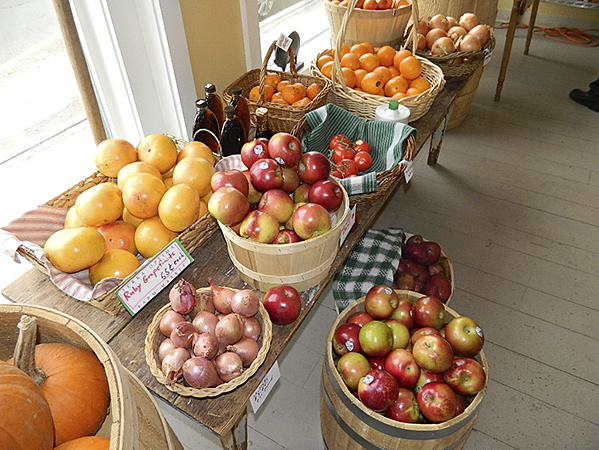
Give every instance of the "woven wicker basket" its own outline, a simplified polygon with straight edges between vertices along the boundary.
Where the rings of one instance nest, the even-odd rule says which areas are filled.
[[[208,213],[201,217],[193,224],[179,234],[178,239],[188,252],[192,252],[210,237],[218,228],[216,220]],[[67,209],[73,206],[78,196],[84,191],[103,182],[110,181],[115,181],[115,179],[104,176],[100,172],[96,172],[59,195],[45,203],[45,206],[49,206]],[[100,296],[86,302],[110,314],[116,314],[124,310],[115,293],[120,286],[119,284]],[[48,274],[47,270],[43,263],[30,248],[21,245],[16,252],[28,261],[43,273]],[[175,142],[179,150],[188,142],[181,139],[170,136]],[[221,154],[213,153],[217,161],[222,158]]]
[[[262,68],[249,71],[236,80],[224,90],[223,97],[228,104],[232,98],[231,89],[237,86],[242,87],[242,93],[248,100],[252,125],[255,126],[255,110],[259,107],[265,107],[269,110],[268,117],[270,129],[274,132],[284,131],[289,132],[302,117],[306,113],[326,104],[331,85],[330,81],[325,78],[302,74],[297,74],[295,66],[295,59],[291,46],[289,48],[290,72],[285,72],[266,69],[271,56],[276,47],[276,40],[270,46],[264,58]],[[268,102],[264,100],[264,93],[265,79],[268,74],[277,74],[283,80],[302,83],[307,87],[316,82],[322,89],[319,94],[308,104],[304,106],[294,106]],[[248,99],[250,90],[256,86],[260,86],[259,100]]]
[[[375,111],[378,106],[388,103],[390,99],[387,97],[370,94],[347,87],[344,78],[341,74],[341,67],[339,57],[340,50],[350,17],[355,8],[356,1],[352,0],[348,6],[340,27],[338,36],[335,41],[334,63],[332,73],[333,82],[329,96],[329,101],[364,119],[373,120],[375,116]],[[439,92],[443,89],[445,82],[444,74],[440,68],[425,58],[415,55],[422,65],[422,75],[432,85],[429,89],[417,95],[398,99],[399,103],[410,109],[410,121],[415,121],[427,113]],[[318,68],[316,63],[320,57],[332,51],[326,50],[318,55],[311,64],[310,69],[312,74],[323,79],[329,80]],[[412,0],[412,23],[417,22],[418,12],[417,0]],[[411,26],[412,31],[406,40],[416,42],[416,30]]]
[[[485,59],[490,58],[495,46],[495,38],[491,27],[488,27],[491,33],[491,37],[488,43],[482,50],[475,52],[456,52],[446,55],[433,55],[428,51],[417,51],[416,54],[424,58],[437,65],[442,71],[445,77],[454,79],[465,78],[469,76],[477,70],[485,61]]]
[[[368,204],[382,196],[393,186],[397,178],[401,176],[404,172],[406,167],[404,163],[400,162],[399,164],[392,168],[376,174],[376,191],[366,193],[349,195],[350,206]],[[412,161],[415,153],[415,137],[412,135],[408,138],[405,152],[402,159],[406,161]],[[310,131],[310,126],[304,117],[290,133],[300,138]]]
[[[158,349],[161,343],[165,338],[159,330],[160,321],[165,312],[171,309],[170,304],[164,305],[155,315],[147,330],[144,350],[147,364],[155,378],[168,389],[182,396],[200,398],[215,397],[233,390],[245,383],[248,379],[256,373],[266,358],[272,338],[272,324],[267,312],[260,301],[259,310],[256,316],[262,327],[261,334],[259,339],[260,349],[256,358],[249,367],[245,369],[241,375],[228,382],[222,384],[213,388],[194,388],[187,385],[183,382],[169,383],[161,369],[158,357]],[[211,296],[211,287],[197,289],[198,297]],[[191,315],[193,316],[202,310],[202,303],[200,300]]]

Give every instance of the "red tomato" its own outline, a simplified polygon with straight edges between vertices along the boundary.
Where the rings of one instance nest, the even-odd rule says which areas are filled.
[[[331,177],[332,176],[340,179],[344,177],[339,168],[336,164],[332,169],[330,173]]]
[[[369,153],[371,152],[371,148],[369,144],[365,141],[361,139],[357,139],[353,144],[353,149],[356,153],[361,152],[365,152]]]
[[[349,146],[351,148],[352,144],[351,140],[346,136],[342,134],[337,134],[330,139],[329,144],[329,149],[333,150],[339,143]]]
[[[332,150],[331,158],[334,163],[338,164],[344,159],[353,159],[355,153],[348,146],[339,145]]]
[[[354,159],[358,167],[359,171],[364,171],[370,168],[372,164],[372,158],[370,154],[364,151],[360,151],[355,154]]]
[[[356,163],[353,159],[343,159],[338,165],[339,170],[343,174],[343,178],[348,178],[346,177],[354,176],[358,174],[358,167]]]

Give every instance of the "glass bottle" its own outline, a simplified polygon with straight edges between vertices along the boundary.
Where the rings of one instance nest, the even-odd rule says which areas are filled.
[[[244,128],[240,119],[237,115],[236,107],[228,105],[224,108],[225,116],[225,120],[221,132],[221,136],[220,143],[223,157],[229,156],[240,153],[242,147],[246,141]]]
[[[236,108],[236,113],[242,124],[244,129],[244,138],[246,142],[249,136],[250,128],[250,114],[249,105],[246,98],[242,94],[242,87],[236,86],[231,89],[232,98],[230,102],[230,105]]]
[[[202,142],[208,146],[214,152],[218,151],[220,132],[216,116],[208,107],[208,102],[204,99],[197,99],[196,104],[197,110],[192,131],[192,140]]]
[[[255,138],[264,138],[269,139],[274,135],[273,131],[269,128],[268,117],[268,109],[264,107],[258,107],[255,112],[256,122],[256,127]]]
[[[221,129],[225,119],[224,110],[224,103],[222,99],[216,90],[216,86],[210,83],[205,85],[205,98],[208,103],[208,108],[213,112],[217,119],[218,125],[218,129]]]

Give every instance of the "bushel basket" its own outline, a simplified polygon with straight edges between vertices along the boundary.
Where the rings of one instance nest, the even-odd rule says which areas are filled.
[[[277,45],[275,40],[269,48],[264,58],[261,68],[250,70],[227,87],[223,93],[224,100],[229,103],[232,97],[231,90],[237,86],[241,87],[242,93],[248,100],[252,125],[256,127],[255,116],[256,107],[264,107],[268,109],[269,128],[274,132],[284,131],[289,133],[306,112],[316,109],[326,103],[331,86],[330,81],[325,78],[301,74],[297,74],[295,66],[295,58],[291,45],[288,50],[289,56],[290,72],[285,72],[267,69],[270,58]],[[314,83],[321,87],[321,90],[311,102],[304,106],[295,106],[269,102],[264,99],[264,93],[265,79],[268,74],[277,74],[282,80],[286,80],[292,83],[299,82],[307,87]],[[249,93],[254,86],[259,86],[259,100],[249,99]]]

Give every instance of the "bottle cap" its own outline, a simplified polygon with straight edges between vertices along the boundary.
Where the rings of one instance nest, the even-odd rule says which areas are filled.
[[[196,101],[196,107],[200,109],[206,109],[208,108],[208,104],[206,100],[204,99],[199,99],[197,100]]]
[[[242,93],[242,88],[240,86],[236,86],[232,88],[231,89],[231,94],[236,96],[237,95],[241,95]]]
[[[226,115],[226,116],[231,118],[235,116],[236,114],[236,108],[232,106],[228,105],[223,109]]]
[[[210,93],[215,93],[216,91],[216,86],[213,84],[210,83],[205,85],[205,92]]]
[[[393,110],[397,110],[399,105],[399,102],[396,100],[391,100],[389,103],[389,109]]]

